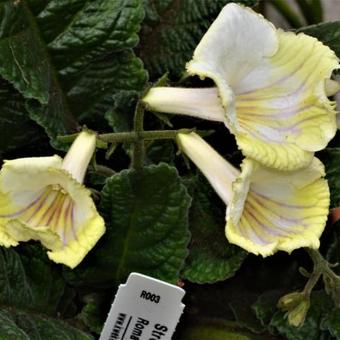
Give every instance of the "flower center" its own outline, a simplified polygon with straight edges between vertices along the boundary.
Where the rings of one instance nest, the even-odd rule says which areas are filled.
[[[12,214],[0,216],[7,218],[17,218],[22,222],[27,225],[34,228],[41,227],[48,227],[59,235],[64,245],[68,243],[72,239],[76,238],[74,218],[74,202],[64,189],[58,185],[49,185],[43,189],[43,191],[39,193],[35,199],[26,206]]]

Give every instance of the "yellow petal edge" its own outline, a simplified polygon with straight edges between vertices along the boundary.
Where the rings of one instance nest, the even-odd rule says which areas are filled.
[[[266,166],[282,170],[294,170],[305,167],[311,162],[314,152],[323,149],[334,136],[337,130],[335,104],[326,97],[329,92],[327,84],[333,71],[339,67],[339,60],[333,51],[315,38],[301,33],[297,34],[276,29],[271,23],[250,9],[236,4],[227,4],[204,36],[195,51],[192,59],[187,65],[187,70],[190,75],[197,75],[203,78],[207,77],[212,79],[218,87],[221,104],[225,111],[225,123],[229,130],[235,135],[238,146],[244,155],[257,161]],[[235,44],[236,36],[239,42]]]
[[[234,196],[227,212],[226,236],[230,243],[236,244],[249,252],[265,257],[271,255],[280,250],[290,253],[295,249],[302,247],[319,248],[319,239],[324,229],[327,219],[330,200],[329,190],[327,181],[321,177],[325,175],[323,164],[315,157],[307,169],[288,172],[283,172],[263,167],[258,163],[249,159],[245,159],[242,165],[242,173],[234,183]]]
[[[24,158],[11,161],[6,161],[0,173],[0,244],[5,247],[16,246],[20,241],[39,240],[48,250],[48,257],[57,263],[61,263],[73,268],[79,264],[96,243],[105,231],[104,221],[98,213],[92,200],[90,191],[81,184],[68,172],[62,168],[62,159],[56,155],[52,157]],[[66,202],[72,202],[72,212],[74,209],[74,217],[72,213],[72,232],[67,219],[68,210]],[[53,199],[47,200],[51,187],[60,189],[61,195],[54,194]],[[51,221],[55,223],[38,223],[33,220],[37,216],[36,221]],[[26,204],[32,201],[32,197],[38,197],[37,203]],[[44,218],[48,211],[50,219]],[[59,215],[57,219],[53,216]],[[58,206],[58,199],[61,203]],[[62,200],[63,196],[67,199]]]
[[[307,166],[313,156],[313,152],[322,150],[334,136],[337,129],[335,103],[327,98],[326,81],[330,79],[333,70],[339,68],[338,59],[333,51],[314,38],[301,33],[297,35],[291,32],[284,32],[278,29],[279,51],[269,59],[272,68],[268,74],[268,80],[272,79],[271,84],[245,93],[241,93],[237,95],[236,109],[240,128],[235,134],[238,145],[245,155],[254,159],[267,166],[285,170],[293,170]]]

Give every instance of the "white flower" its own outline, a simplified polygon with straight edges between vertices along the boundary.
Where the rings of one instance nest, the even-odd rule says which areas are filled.
[[[58,263],[62,263],[72,268],[78,265],[92,248],[105,231],[104,221],[98,213],[90,195],[90,191],[82,185],[87,167],[95,149],[96,138],[94,134],[87,132],[82,132],[75,140],[64,159],[56,155],[51,157],[22,158],[13,160],[5,161],[0,173],[0,244],[6,247],[15,246],[21,241],[38,240],[49,250],[48,255],[50,259]]]
[[[227,206],[226,219],[226,236],[230,243],[236,244],[250,252],[264,256],[268,256],[279,250],[290,252],[295,249],[302,247],[318,248],[320,235],[324,229],[327,220],[330,197],[327,181],[322,178],[325,174],[323,164],[315,157],[307,168],[293,171],[281,171],[262,166],[258,162],[248,159],[243,160],[240,171],[225,160],[199,136],[193,132],[189,134],[178,134],[177,141],[181,150],[195,163]]]
[[[246,156],[254,159],[266,166],[284,170],[291,170],[305,167],[311,162],[314,152],[323,149],[334,136],[336,131],[335,103],[328,100],[327,96],[334,93],[334,83],[330,82],[330,77],[334,69],[338,68],[338,59],[333,51],[314,38],[301,33],[285,32],[276,28],[261,16],[250,9],[230,2],[221,12],[218,17],[208,30],[196,48],[192,59],[187,65],[187,72],[191,75],[197,75],[203,79],[207,77],[213,80],[216,86],[209,88],[178,88],[156,87],[151,89],[143,100],[150,109],[155,111],[189,115],[225,123],[231,133],[235,135],[238,146]]]

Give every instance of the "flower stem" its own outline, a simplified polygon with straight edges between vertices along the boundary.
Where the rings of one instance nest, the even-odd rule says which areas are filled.
[[[303,25],[299,17],[285,0],[271,0],[270,4],[275,7],[280,14],[284,17],[293,28],[299,28],[303,26]]]
[[[312,260],[314,264],[314,268],[306,285],[304,291],[308,296],[322,275],[326,292],[331,296],[336,306],[340,306],[340,277],[330,268],[335,266],[330,264],[327,260],[323,258],[319,251],[312,249],[307,248],[306,250]]]
[[[307,295],[305,296],[310,296],[311,293],[315,285],[316,285],[320,278],[323,273],[324,265],[324,261],[325,261],[321,255],[317,250],[306,248],[306,252],[308,253],[312,260],[314,265],[313,270],[307,283],[305,286],[303,292]]]
[[[139,133],[139,135],[142,139],[147,140],[171,139],[175,139],[178,133],[189,133],[194,131],[201,136],[207,136],[214,132],[211,130],[195,131],[195,129],[180,129],[178,130],[166,130],[144,131]],[[137,138],[137,134],[134,132],[122,132],[120,133],[112,133],[102,134],[98,135],[98,139],[110,143],[134,142],[135,142]]]
[[[106,177],[110,177],[116,174],[116,172],[110,168],[102,165],[94,164],[93,167],[93,169],[90,169],[90,172],[93,172]]]
[[[188,129],[182,128],[184,129],[172,130],[159,130],[143,131],[138,134],[144,140],[156,140],[175,139],[178,133],[186,133],[195,132],[202,137],[205,137],[210,135],[215,131],[211,130],[202,130]],[[133,131],[131,132],[123,132],[113,133],[97,134],[97,141],[108,143],[134,143],[137,139],[137,134]],[[71,143],[74,141],[78,134],[71,134],[73,135],[59,136],[57,138],[58,140],[65,143]]]
[[[144,106],[140,100],[137,104],[134,117],[134,131],[135,135],[134,146],[132,161],[132,165],[134,169],[141,169],[143,166],[144,157],[145,151],[144,140],[142,136],[144,125],[144,110],[145,110]]]

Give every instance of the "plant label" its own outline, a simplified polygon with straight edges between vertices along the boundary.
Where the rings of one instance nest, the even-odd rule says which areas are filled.
[[[148,276],[137,273],[131,273],[126,283],[119,286],[115,299],[112,305],[99,340],[170,340],[185,306],[181,302],[185,292],[182,288],[176,286]]]

